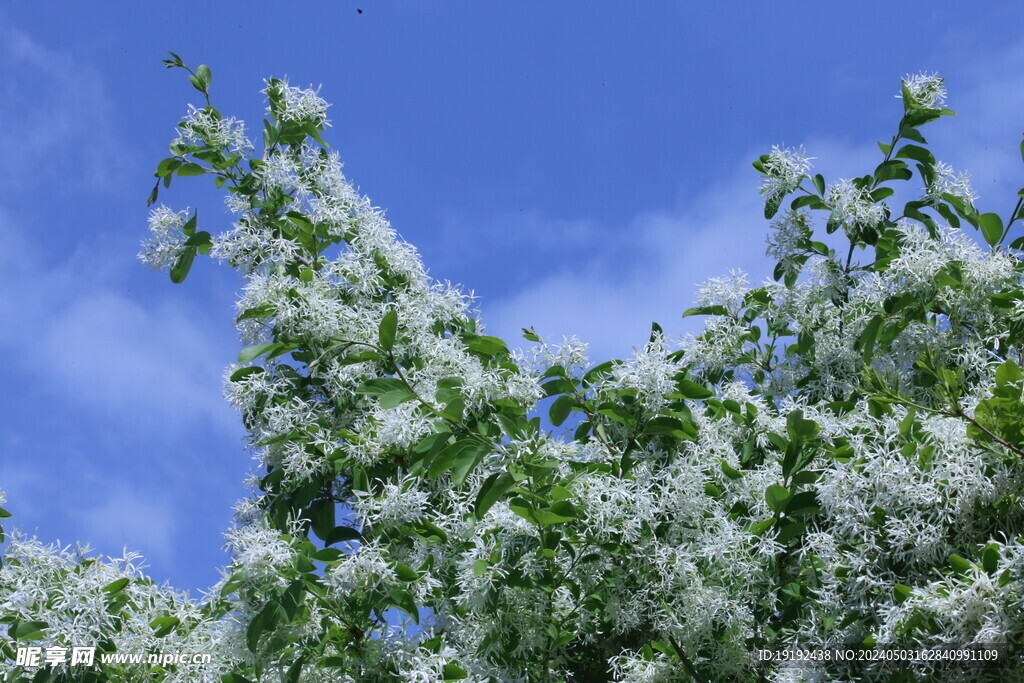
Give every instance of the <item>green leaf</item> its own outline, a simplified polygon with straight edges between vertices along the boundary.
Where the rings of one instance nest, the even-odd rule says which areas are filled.
[[[338,526],[328,533],[324,541],[325,545],[328,546],[341,542],[350,541],[361,541],[363,536],[354,528],[343,526]]]
[[[184,163],[180,158],[174,157],[170,157],[162,160],[158,165],[155,176],[160,178],[169,176]]]
[[[530,328],[522,328],[523,333],[523,337],[529,341],[534,342],[540,342],[540,338],[532,327]]]
[[[570,502],[562,500],[554,503],[546,509],[542,509],[534,511],[534,516],[538,524],[542,526],[549,526],[570,521],[578,517],[578,512]]]
[[[465,408],[465,400],[460,396],[448,401],[441,412],[442,416],[447,419],[454,422],[458,422],[463,419]]]
[[[567,418],[576,402],[575,398],[571,396],[563,395],[557,398],[551,405],[549,411],[549,416],[551,423],[555,426],[560,426]]]
[[[804,491],[793,496],[790,500],[785,509],[788,516],[802,516],[816,514],[823,511],[817,499],[815,491]]]
[[[254,359],[263,354],[278,346],[275,342],[270,344],[261,344],[248,347],[242,350],[239,354],[238,359],[238,363],[243,365],[252,362]]]
[[[212,82],[212,74],[210,68],[204,64],[200,64],[196,70],[196,76],[202,85],[202,90],[206,91]]]
[[[950,565],[957,574],[967,574],[974,568],[974,564],[962,557],[956,554],[950,554],[949,561]]]
[[[478,520],[483,518],[489,509],[509,491],[515,484],[514,478],[507,472],[493,473],[484,481],[476,498],[474,506],[474,514]]]
[[[876,169],[874,174],[875,180],[878,183],[896,179],[903,180],[907,180],[911,178],[913,174],[907,166],[905,162],[893,160],[890,160],[879,165]]]
[[[813,181],[815,187],[818,191],[819,195],[824,196],[826,191],[826,186],[825,181],[823,176],[819,173],[814,176]]]
[[[277,313],[277,306],[273,304],[268,304],[260,306],[249,308],[245,310],[236,318],[236,322],[240,322],[247,319],[254,319],[272,316]]]
[[[978,218],[982,233],[986,241],[990,246],[994,246],[1000,242],[1003,236],[1004,228],[1001,218],[996,213],[983,213]]]
[[[180,623],[180,618],[176,617],[165,616],[154,619],[149,625],[154,629],[154,636],[160,638],[170,634]]]
[[[465,448],[460,450],[455,457],[452,468],[452,473],[451,477],[452,485],[457,487],[464,484],[469,475],[482,460],[490,450],[489,444],[485,444],[477,441],[473,441]]]
[[[435,540],[440,542],[444,542],[448,540],[448,534],[440,527],[428,521],[421,519],[413,525],[420,538],[427,540]],[[424,569],[421,566],[421,571]]]
[[[995,375],[996,385],[1001,388],[1009,387],[1020,384],[1024,379],[1024,373],[1018,365],[1011,359],[1001,364],[997,369]]]
[[[452,444],[446,447],[439,452],[430,465],[427,472],[428,479],[434,479],[442,475],[454,466],[457,460],[464,463],[464,457],[460,458],[464,451],[480,445],[471,439],[463,439]]]
[[[998,544],[993,543],[986,546],[982,554],[982,567],[989,575],[994,575],[997,571],[1000,558],[1000,548]]]
[[[710,398],[714,396],[714,392],[704,386],[689,380],[683,379],[678,384],[679,392],[684,398],[692,400],[702,400]]]
[[[405,385],[401,386],[403,387],[388,391],[380,395],[379,402],[380,407],[384,409],[390,409],[408,401],[415,399],[417,395]]]
[[[220,593],[221,597],[226,597],[230,595],[245,582],[244,576],[239,573],[231,575],[225,583],[221,586]]]
[[[130,578],[123,577],[110,583],[102,589],[102,591],[111,594],[117,593],[123,590],[130,582]]]
[[[457,665],[452,663],[446,663],[443,668],[442,673],[444,681],[451,681],[464,679],[469,676],[468,672]]]
[[[183,226],[181,230],[184,235],[189,236],[194,235],[196,229],[198,217],[197,210],[187,221]]]
[[[43,637],[43,632],[48,626],[46,622],[40,621],[18,621],[11,625],[8,632],[10,637],[16,640],[37,640]]]
[[[912,594],[912,588],[902,584],[896,584],[893,589],[893,594],[897,604],[901,604],[907,600]]]
[[[340,549],[327,547],[310,555],[311,559],[322,562],[327,563],[336,561],[345,555]]]
[[[694,315],[728,315],[729,313],[728,309],[720,305],[710,305],[690,308],[684,311],[681,317],[685,318]]]
[[[557,378],[552,381],[546,383],[541,386],[544,397],[549,397],[561,394],[570,394],[575,392],[575,386],[572,381],[564,378]]]
[[[485,336],[480,336],[468,334],[463,337],[463,341],[470,350],[482,355],[491,356],[508,355],[508,349],[503,340],[495,337]]]
[[[378,335],[380,347],[384,350],[390,352],[394,346],[397,334],[397,329],[398,319],[397,312],[393,309],[387,312],[383,317],[379,326]]]
[[[407,613],[412,619],[415,624],[419,625],[419,614],[414,597],[410,592],[402,589],[391,589],[388,594],[393,605]]]
[[[240,368],[232,373],[229,378],[229,381],[236,382],[250,375],[264,372],[263,368],[256,366],[250,366],[246,367]]]
[[[787,431],[789,438],[793,441],[798,441],[806,443],[816,437],[820,433],[820,428],[818,424],[812,420],[803,418],[803,410],[793,410],[787,416]]]
[[[248,649],[255,653],[258,647],[259,642],[264,633],[272,631],[286,616],[283,609],[278,601],[273,599],[251,620],[246,632],[246,641]]]
[[[196,247],[185,247],[180,251],[176,260],[170,271],[170,278],[173,283],[179,284],[185,280],[192,266],[196,252]]]
[[[158,198],[160,181],[158,180],[154,186],[151,192],[148,196],[147,201],[147,207],[152,205],[156,202]]]
[[[765,490],[765,499],[770,509],[774,512],[778,513],[783,511],[790,500],[792,496],[791,492],[786,488],[776,484],[772,484]]]
[[[895,158],[900,158],[911,159],[931,166],[935,166],[935,159],[931,152],[925,148],[911,144],[907,144],[896,153]]]
[[[359,491],[370,492],[369,477],[363,468],[357,467],[353,467],[351,473],[351,487],[353,491]]]
[[[724,474],[730,479],[736,480],[743,477],[743,472],[736,469],[730,466],[724,459],[721,463],[721,468]]]
[[[207,173],[207,169],[202,166],[191,162],[182,164],[177,170],[176,173],[179,177],[198,176]]]
[[[786,194],[779,192],[773,194],[766,200],[764,208],[764,217],[767,219],[771,219],[777,213]]]
[[[369,380],[360,386],[355,391],[356,394],[369,395],[381,395],[391,391],[409,390],[406,383],[399,378],[384,377],[386,378],[376,378]]]
[[[184,244],[185,247],[194,247],[201,251],[208,247],[212,246],[212,240],[209,232],[201,231],[192,235]]]
[[[416,581],[420,578],[419,573],[401,562],[395,562],[393,566],[396,575],[401,581],[410,582]]]

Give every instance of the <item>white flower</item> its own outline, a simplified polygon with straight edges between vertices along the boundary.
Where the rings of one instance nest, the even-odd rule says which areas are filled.
[[[362,524],[369,527],[399,524],[413,520],[421,515],[429,504],[429,492],[416,488],[416,478],[407,476],[400,479],[384,482],[379,495],[374,495],[367,492],[356,492],[356,499],[354,503],[354,509]]]
[[[187,210],[175,212],[166,206],[162,205],[151,211],[148,221],[148,227],[151,237],[142,243],[143,250],[138,254],[138,258],[154,270],[168,270],[174,265],[181,247],[187,239],[182,230],[187,220]]]
[[[945,104],[946,92],[944,85],[944,80],[934,73],[922,73],[904,76],[902,82],[909,92],[915,104],[926,109],[940,108]],[[895,97],[902,99],[902,93]]]
[[[810,213],[805,210],[800,209],[788,211],[774,220],[770,225],[771,231],[767,238],[768,247],[766,252],[768,256],[782,262],[788,262],[802,250],[801,245],[810,238],[812,234]]]
[[[682,369],[681,363],[668,360],[664,337],[660,334],[655,334],[654,339],[644,346],[634,350],[634,357],[623,364],[617,366],[612,370],[613,379],[608,386],[635,390],[638,395],[651,410],[655,411],[668,403],[666,396],[675,390],[674,378]]]
[[[247,577],[262,581],[268,581],[282,586],[285,581],[281,572],[292,564],[296,552],[278,530],[270,528],[264,519],[257,522],[237,525],[223,534],[227,540],[227,548],[231,551],[235,565],[245,572]]]
[[[941,201],[944,192],[961,198],[970,204],[976,202],[978,198],[972,187],[970,174],[964,171],[956,175],[952,166],[943,162],[937,162],[934,167],[935,177],[933,182],[926,190],[925,200],[935,203]]]
[[[254,145],[245,135],[245,124],[234,118],[223,118],[210,107],[196,108],[190,104],[188,113],[178,125],[177,137],[172,144],[182,144],[190,146],[209,146],[215,149],[225,148],[234,153],[245,155],[252,151]]]
[[[884,211],[882,206],[873,202],[867,189],[863,188],[857,188],[850,180],[841,180],[837,183],[829,187],[824,201],[832,213],[832,220],[841,223],[851,223],[866,226],[872,226],[884,220]]]
[[[812,157],[807,157],[802,146],[795,149],[775,145],[763,163],[766,176],[762,180],[761,192],[771,198],[777,195],[787,193],[797,188],[810,169]]]
[[[311,88],[306,89],[290,86],[286,78],[273,84],[268,83],[263,92],[269,95],[275,94],[281,97],[281,108],[275,113],[280,121],[308,121],[318,125],[327,125],[326,110],[330,106],[326,101],[319,97],[319,88],[315,90]],[[269,106],[268,113],[273,113]]]
[[[393,582],[396,577],[391,565],[385,557],[383,549],[370,544],[363,544],[355,551],[344,558],[325,575],[325,581],[330,587],[343,592],[372,589]]]
[[[736,313],[741,307],[745,297],[749,290],[749,279],[746,273],[738,269],[731,269],[729,277],[718,277],[710,278],[700,285],[696,298],[697,306],[721,306],[731,313]]]

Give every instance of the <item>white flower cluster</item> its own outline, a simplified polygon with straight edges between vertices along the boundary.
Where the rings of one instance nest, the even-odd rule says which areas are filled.
[[[177,136],[171,144],[201,147],[208,146],[216,150],[224,149],[236,154],[245,155],[253,151],[253,143],[246,137],[244,123],[234,118],[224,118],[218,115],[209,107],[197,108],[190,105],[189,111],[177,127]]]
[[[220,680],[220,665],[229,666],[229,652],[222,646],[230,628],[225,625],[219,628],[207,621],[199,604],[166,586],[158,586],[144,576],[139,556],[132,552],[106,561],[92,555],[88,547],[64,547],[42,544],[38,540],[14,534],[4,550],[4,562],[0,570],[0,613],[28,622],[45,623],[42,637],[32,643],[42,648],[103,647],[116,634],[115,645],[118,653],[147,655],[159,651],[194,653],[222,652],[225,656],[213,667],[205,664],[183,664],[163,680],[174,682]],[[157,617],[175,618],[181,627],[159,638],[152,622]],[[149,664],[127,665],[122,674],[126,680],[145,678]],[[5,628],[0,630],[0,647],[13,648],[15,643]],[[73,668],[67,662],[57,665],[64,674],[70,675]]]
[[[181,249],[187,238],[182,231],[187,219],[187,210],[176,212],[165,206],[161,206],[151,211],[148,222],[148,229],[151,235],[142,245],[143,249],[138,255],[138,259],[155,270],[169,270],[174,264]]]
[[[296,121],[309,122],[315,125],[328,125],[326,114],[327,109],[330,105],[319,96],[319,88],[315,90],[311,88],[305,89],[289,85],[286,79],[272,85],[268,84],[264,91],[265,95],[272,89],[280,94],[283,106],[277,113],[278,118],[283,121]],[[272,114],[272,110],[268,107],[267,113]]]
[[[828,188],[825,199],[825,203],[831,211],[832,220],[839,223],[850,223],[865,226],[873,226],[881,222],[884,218],[884,210],[882,205],[874,203],[867,189],[857,187],[849,180],[842,180]]]
[[[943,162],[937,162],[933,168],[935,177],[930,186],[926,188],[925,200],[934,203],[942,201],[942,194],[950,194],[961,198],[971,206],[979,199],[973,188],[970,174],[965,171],[956,173],[951,165]]]
[[[612,371],[613,379],[609,387],[633,390],[642,401],[655,412],[668,402],[666,396],[672,393],[674,386],[674,377],[684,369],[679,361],[672,361],[667,358],[666,339],[658,332],[650,342],[641,348],[635,349],[633,358],[622,364],[616,366]]]
[[[787,263],[792,261],[805,247],[805,243],[812,234],[810,213],[806,210],[798,209],[788,211],[772,221],[770,225],[771,230],[768,235],[767,240],[768,247],[766,252],[768,256],[780,262]]]
[[[915,104],[926,109],[940,108],[944,105],[947,94],[944,84],[944,80],[934,73],[907,74],[901,81],[911,95]],[[902,98],[902,94],[898,94],[897,98]]]
[[[811,161],[814,157],[807,157],[803,147],[793,148],[773,146],[767,160],[763,162],[765,173],[762,183],[761,193],[769,196],[769,198],[795,190],[811,168]]]

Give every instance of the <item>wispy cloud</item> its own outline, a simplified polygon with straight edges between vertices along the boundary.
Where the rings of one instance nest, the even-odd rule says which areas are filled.
[[[120,548],[142,552],[147,559],[153,562],[167,563],[173,558],[179,518],[174,504],[166,500],[166,496],[150,491],[140,491],[123,488],[111,494],[83,512],[82,520],[86,538],[95,546],[111,553]]]
[[[85,278],[76,263],[79,257],[56,263],[45,260],[36,245],[0,211],[0,226],[12,249],[0,250],[0,313],[6,322],[0,329],[0,346],[19,369],[47,387],[54,396],[90,413],[178,429],[201,423],[224,433],[234,433],[236,420],[220,396],[221,372],[230,353],[223,335],[218,335],[211,324],[178,302],[152,296],[146,303],[127,295],[117,277]],[[102,259],[101,248],[83,246],[97,260]]]
[[[0,27],[0,73],[5,74],[0,88],[4,126],[9,135],[16,131],[17,144],[7,144],[0,158],[0,181],[8,191],[46,180],[51,191],[59,190],[63,178],[72,175],[93,188],[116,188],[120,180],[115,165],[107,162],[131,153],[129,148],[119,142],[112,124],[113,109],[105,90],[104,80],[97,69],[58,50],[49,49],[9,24]]]

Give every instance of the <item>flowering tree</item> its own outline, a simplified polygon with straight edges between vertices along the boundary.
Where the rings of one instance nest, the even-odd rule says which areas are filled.
[[[175,177],[206,176],[226,192],[234,227],[217,236],[201,229],[197,215],[160,206],[152,212],[142,260],[181,283],[198,253],[229,265],[246,278],[236,320],[245,348],[228,374],[226,395],[242,414],[260,469],[227,537],[233,560],[205,600],[197,604],[144,578],[133,555],[109,561],[12,537],[0,574],[0,649],[12,661],[17,645],[96,645],[101,652],[195,651],[216,653],[212,665],[107,663],[91,669],[9,667],[5,680],[104,680],[337,681],[774,680],[985,679],[1024,665],[1024,513],[1019,492],[1024,479],[1022,239],[1009,242],[1022,202],[1005,218],[976,211],[968,177],[933,158],[920,128],[948,114],[942,79],[924,74],[902,80],[900,122],[871,174],[828,184],[800,150],[776,148],[758,160],[775,279],[755,288],[740,274],[707,282],[687,315],[705,316],[704,332],[674,343],[657,326],[631,359],[592,365],[578,339],[551,346],[524,329],[533,347],[521,353],[485,333],[465,294],[428,277],[416,252],[349,183],[323,138],[329,105],[314,92],[271,78],[259,154],[240,123],[211,105],[209,68],[190,69],[173,53],[167,67],[184,68],[207,104],[189,109],[157,174],[151,205]],[[876,647],[891,643],[939,654],[948,646],[996,646],[1002,670],[920,654],[921,662],[815,660],[800,668],[757,660],[756,651],[795,645]],[[916,178],[923,188],[894,209],[897,182]],[[985,248],[963,231],[979,229]]]

